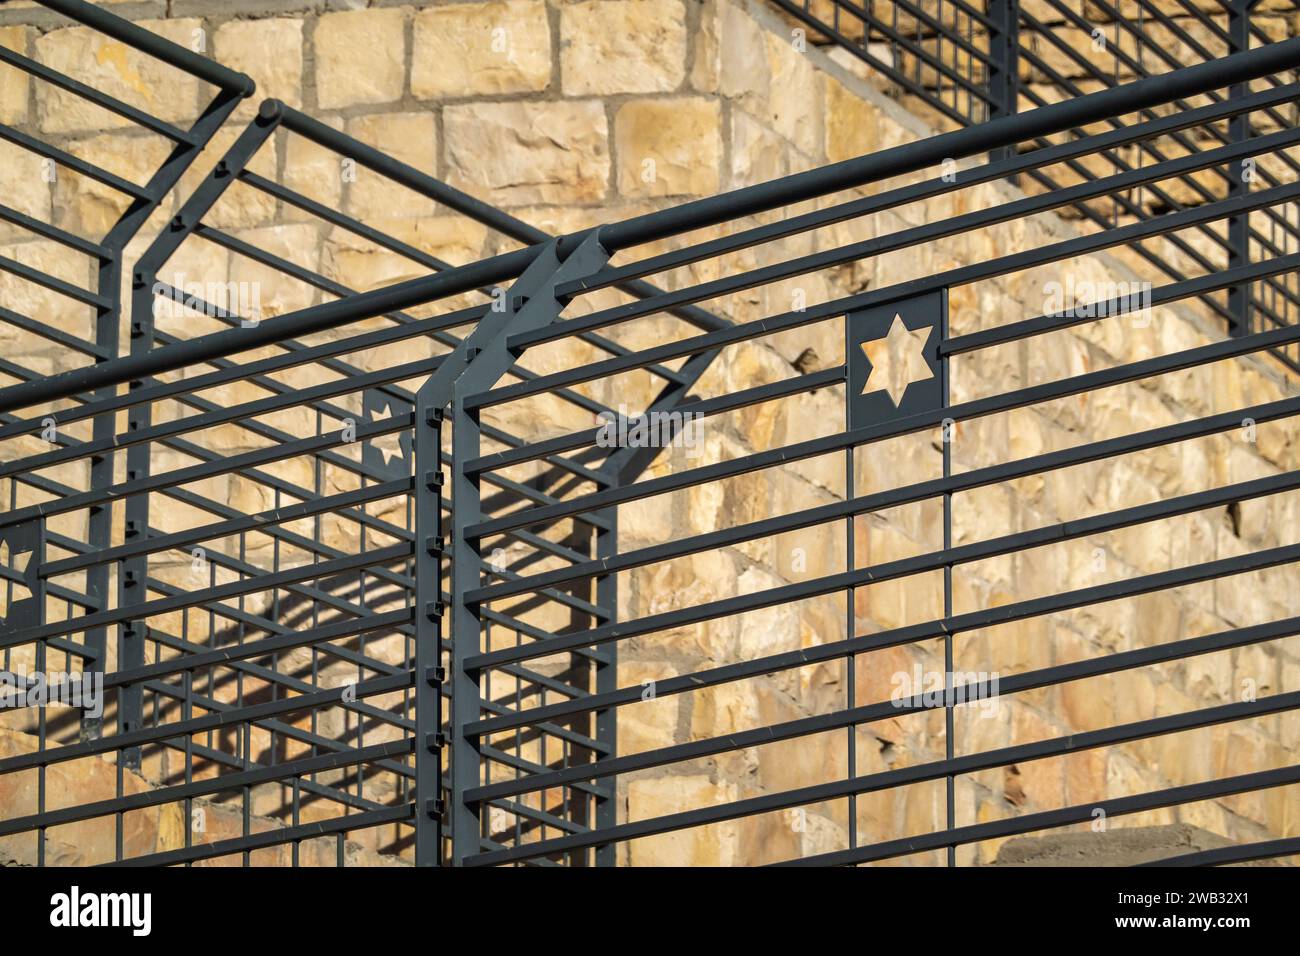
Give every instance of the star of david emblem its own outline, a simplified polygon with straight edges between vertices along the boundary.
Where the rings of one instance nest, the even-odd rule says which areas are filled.
[[[847,316],[848,327],[849,427],[856,428],[887,421],[943,406],[944,394],[939,347],[946,324],[946,290],[860,311]]]
[[[363,448],[363,462],[368,466],[385,474],[399,477],[411,474],[412,448],[412,436],[409,429],[373,437],[365,441]],[[363,411],[366,422],[381,423],[394,417],[396,413],[393,406],[398,400],[371,390],[363,394]],[[410,409],[400,408],[399,413]]]
[[[933,377],[934,373],[925,362],[923,348],[933,329],[926,327],[914,331],[906,328],[899,313],[895,314],[887,336],[860,344],[871,368],[861,394],[884,390],[896,407],[900,405],[903,396],[909,384]]]
[[[40,585],[38,573],[41,528],[38,520],[8,527],[0,532],[0,565],[19,576],[0,578],[0,631],[9,631],[39,623],[40,599]]]

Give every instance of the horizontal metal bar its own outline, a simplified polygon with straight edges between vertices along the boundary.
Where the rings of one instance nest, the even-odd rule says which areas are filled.
[[[255,84],[249,76],[221,65],[95,5],[77,0],[40,0],[42,5],[136,49],[197,77],[213,85],[247,96],[254,92]]]
[[[484,670],[504,664],[545,657],[575,648],[620,641],[657,631],[675,629],[713,619],[817,597],[870,583],[874,578],[868,569],[826,576],[805,582],[772,588],[753,594],[721,599],[702,604],[557,636],[545,641],[471,655],[463,663],[468,671]],[[1141,584],[1148,590],[1159,590],[1177,583],[1192,583],[1212,577],[1226,576],[1274,567],[1300,560],[1300,544],[1238,555],[1234,557],[1120,581],[1067,593],[1090,602],[1109,600],[1108,594]],[[998,610],[1008,615],[1007,605]]]
[[[154,198],[147,189],[84,160],[62,149],[36,139],[6,124],[0,124],[0,138],[8,141],[21,148],[39,155],[137,200],[152,202]]]
[[[615,267],[606,267],[587,279],[573,280],[556,287],[560,295],[573,295],[602,289],[626,279],[650,275],[818,228],[982,184],[1007,178],[1035,168],[1044,167],[1103,150],[1126,146],[1144,139],[1198,126],[1276,104],[1290,103],[1300,96],[1300,84],[1295,84],[1156,118],[1137,125],[1112,130],[1060,144],[1050,144],[1020,155],[963,170],[956,178],[939,177],[846,202],[825,209],[790,217]]]
[[[282,124],[288,129],[324,147],[354,160],[403,186],[428,197],[515,240],[537,249],[552,238],[549,234],[386,154],[278,101],[274,101]],[[704,330],[715,330],[728,324],[725,320],[697,307],[689,307],[673,313]],[[629,294],[641,297],[657,294],[663,291],[646,283],[630,282],[620,286]]]
[[[332,688],[298,696],[243,706],[167,724],[61,746],[0,759],[0,774],[54,764],[217,729],[229,727],[270,717],[343,704],[341,688]],[[352,684],[356,700],[403,690],[410,686],[414,678],[413,671],[371,679]]]
[[[605,226],[601,232],[602,245],[613,251],[660,240],[676,234],[702,228],[942,164],[943,159],[958,159],[1076,127],[1271,74],[1300,68],[1300,39],[1289,39],[1220,59],[1042,107],[1033,111],[996,118],[981,124],[905,144],[868,156],[849,160]],[[576,239],[561,239],[561,253],[576,247]]]
[[[1273,495],[1300,488],[1300,470],[1296,470],[1081,518],[1074,519],[865,568],[846,573],[876,571],[868,578],[871,583],[895,576],[891,569],[915,568],[921,571],[1033,548],[1215,507],[1237,501]],[[783,519],[767,519],[736,528],[633,551],[589,563],[477,589],[464,595],[469,604],[496,599],[538,587],[622,571],[779,533],[806,525],[802,513]],[[902,500],[922,500],[907,494],[914,486],[839,503],[832,518],[817,517],[808,525],[863,512],[864,501],[897,494]],[[948,485],[953,479],[940,479],[934,483]],[[531,585],[533,577],[542,579]]]
[[[340,212],[336,209],[311,199],[277,182],[245,169],[239,173],[239,180],[273,197],[364,238],[381,247],[410,259],[436,271],[442,271],[454,267],[449,263]]]
[[[430,373],[437,365],[437,359],[424,359],[404,364],[387,366],[377,371],[359,372],[352,376],[297,389],[284,386],[285,391],[233,406],[218,406],[209,411],[168,421],[142,429],[132,429],[106,437],[0,464],[0,477],[22,472],[40,469],[181,435],[190,435],[231,421],[242,421],[326,399],[356,393],[366,389]]]
[[[424,335],[431,335],[438,330],[476,321],[488,307],[480,305],[429,319],[418,320],[408,325],[386,327],[343,339],[334,340],[294,350],[288,342],[273,343],[289,351],[242,364],[237,364],[169,382],[157,382],[108,398],[91,401],[58,412],[60,424],[64,424],[174,397],[191,395],[235,381],[294,368],[353,351],[373,348]],[[7,423],[0,427],[0,440],[39,430],[42,416]]]
[[[111,300],[103,295],[90,291],[31,267],[9,257],[0,256],[0,270],[6,271],[27,281],[36,284],[87,305],[102,309],[109,308],[112,304]]]
[[[578,731],[549,722],[541,721],[528,729],[538,734],[555,738],[598,755],[607,755],[611,753],[611,746]],[[498,714],[506,712],[506,708],[491,701],[481,700],[480,707],[488,712]]]
[[[54,577],[92,566],[184,547],[204,540],[227,537],[249,531],[264,530],[267,526],[281,524],[316,515],[406,494],[412,489],[412,479],[408,477],[281,507],[251,515],[247,515],[183,531],[146,537],[139,541],[104,550],[89,550],[82,554],[47,562],[41,566],[41,576]]]
[[[780,447],[617,488],[606,489],[556,505],[544,506],[473,524],[465,532],[473,539],[589,511],[793,462],[928,429],[940,425],[944,419],[960,422],[1071,396],[1245,354],[1283,342],[1293,341],[1300,327],[1294,326],[1226,341],[1028,387],[911,415],[888,423],[865,426],[821,438]],[[1293,400],[1283,400],[1257,409],[1290,408]],[[1238,352],[1241,343],[1247,343],[1249,348]]]
[[[1284,474],[1164,500],[979,541],[964,546],[925,553],[843,573],[867,584],[1035,548],[1231,503],[1280,493],[1300,488],[1300,470]],[[484,722],[463,729],[466,734],[498,732],[509,727],[526,725],[533,714],[550,717],[597,709],[599,705],[589,700],[579,705],[567,702],[513,714],[508,719]]]
[[[157,867],[170,866],[239,853],[245,853],[289,843],[371,828],[388,824],[411,821],[416,811],[415,804],[411,803],[387,809],[347,815],[330,820],[297,825],[175,850],[146,855],[103,865],[107,867]]]
[[[315,694],[323,689],[319,685],[267,667],[236,660],[226,665],[236,679],[246,674],[279,690],[289,691],[279,699],[292,700],[294,694]],[[150,680],[143,683],[143,689],[182,705],[188,704],[199,709],[221,714],[233,714],[244,704],[229,704],[177,687],[162,680]],[[248,722],[255,727],[312,746],[335,750],[350,749],[347,744],[263,715]],[[369,705],[360,700],[347,700],[342,695],[342,688],[336,688],[338,698],[335,705],[345,711],[407,733],[413,732],[413,722],[391,711]],[[319,648],[324,655],[378,671],[376,677],[390,677],[404,672],[399,668],[391,668],[335,645],[327,644]],[[204,648],[150,627],[145,638],[171,650],[196,653]],[[384,770],[401,775],[411,775],[409,768],[396,764],[383,763]],[[162,746],[172,746],[171,739],[165,737],[155,742]]]
[[[227,598],[279,588],[285,585],[408,558],[411,553],[411,544],[400,544],[342,558],[315,563],[193,591],[184,591],[174,596],[94,613],[75,618],[14,630],[0,638],[0,648],[15,646],[53,636],[61,636],[135,618],[144,618],[209,602],[215,604]]]
[[[601,244],[613,251],[785,206],[990,150],[1166,102],[1300,66],[1300,37],[1107,90],[853,159],[601,227]],[[316,332],[517,277],[545,248],[539,244],[431,276],[421,277],[353,297],[300,310],[254,327],[227,330],[146,353],[0,389],[0,413],[204,362],[211,355],[231,354]],[[577,248],[592,230],[561,237],[558,246],[561,260]]]
[[[55,328],[0,306],[0,319],[6,323],[93,358],[108,358],[107,350],[95,343],[75,337],[61,329]],[[41,430],[38,426],[34,431]]]
[[[525,859],[532,856],[573,850],[611,842],[620,842],[800,806],[1008,765],[1061,755],[1295,709],[1300,706],[1300,691],[1141,721],[1095,731],[1080,733],[877,773],[624,824],[576,837],[561,837],[480,855],[466,861],[466,865],[493,865]]]
[[[780,865],[823,866],[851,865],[991,839],[1001,838],[1093,820],[1098,809],[1108,816],[1119,816],[1188,803],[1199,802],[1247,792],[1291,785],[1300,782],[1300,764],[1287,767],[1247,774],[1124,797],[1107,799],[1061,809],[1023,815],[1003,820],[957,827],[944,831],[806,857]]]
[[[239,454],[109,486],[22,508],[0,515],[0,526],[15,524],[38,517],[49,517],[108,502],[120,497],[168,488],[256,465],[286,460],[350,443],[341,430]],[[353,440],[362,441],[411,428],[411,414],[399,414],[379,422],[361,423],[356,426]]]
[[[1256,210],[1272,204],[1294,201],[1300,194],[1300,184],[1292,183],[1150,218],[1094,234],[1080,236],[873,291],[835,300],[768,320],[773,326],[803,325],[888,298],[916,295],[946,286],[960,286],[1042,264],[1126,244]],[[517,353],[528,348],[653,314],[667,307],[708,299],[867,257],[892,248],[891,243],[909,244],[948,236],[957,220],[999,222],[999,214],[1013,207],[1030,210],[1051,208],[1057,195],[1093,188],[1101,179],[1064,190],[1032,196],[951,220],[942,220],[888,236],[817,253],[730,277],[680,289],[660,296],[613,307],[510,336],[508,348]],[[572,384],[562,372],[527,383],[496,388],[474,399],[477,408],[523,397],[559,384]],[[591,364],[576,380],[583,381],[605,374],[617,363],[627,364],[628,359],[614,359]],[[1150,167],[1116,175],[1113,179],[1139,181],[1160,167]],[[695,337],[697,342],[726,332]]]
[[[788,397],[841,383],[846,373],[845,366],[841,365],[705,399],[693,398],[681,402],[674,410],[686,414],[709,416],[722,414],[765,402]],[[594,428],[523,445],[511,450],[487,454],[466,463],[465,470],[468,475],[500,469],[576,448],[595,445],[601,430]]]
[[[751,731],[737,741],[731,736],[708,739],[601,760],[589,765],[563,768],[522,778],[492,783],[466,791],[465,799],[471,801],[510,795],[629,773],[707,757],[726,751],[765,744],[887,718],[901,713],[890,701],[855,707],[835,728],[801,719]],[[1300,634],[1300,616],[1282,620],[1100,656],[1000,678],[998,691],[1001,696],[1257,644]],[[710,669],[654,682],[657,698],[839,659],[879,649],[879,635],[871,634]],[[598,706],[618,706],[639,701],[644,688],[636,686],[593,697],[585,702]]]
[[[104,262],[112,261],[116,255],[114,251],[100,243],[94,242],[38,219],[36,219],[6,205],[0,204],[0,219],[5,220],[44,238],[51,240]]]
[[[67,807],[0,821],[0,836],[12,835],[32,830],[64,825],[114,813],[126,813],[178,801],[191,799],[265,783],[282,783],[289,787],[296,777],[345,768],[377,760],[409,754],[413,748],[413,738],[308,757],[193,781],[188,783]]]
[[[203,145],[192,134],[68,76],[7,48],[0,47],[0,61],[32,75],[47,83],[58,87],[175,142],[195,147]]]
[[[1214,866],[1250,862],[1300,854],[1300,836],[1212,849],[1136,864],[1136,866],[1149,867],[1157,866],[1168,867]]]
[[[537,253],[531,249],[522,249],[441,273],[417,278],[380,289],[298,310],[249,327],[233,328],[182,341],[148,352],[0,389],[0,412],[6,412],[70,396],[203,363],[215,357],[232,355],[281,342],[464,293],[515,277]]]
[[[1027,320],[979,330],[950,338],[937,344],[941,356],[959,355],[1041,334],[1130,313],[1141,307],[1155,307],[1225,289],[1235,284],[1254,282],[1264,278],[1300,270],[1300,252],[1290,255],[1268,259],[1159,287],[1152,290],[1148,301],[1142,296],[1131,296],[1093,302],[1064,313],[1048,314]]]
[[[480,749],[484,757],[509,768],[532,773],[545,772],[549,768],[522,758],[515,753],[510,753],[494,748],[487,744],[483,744]],[[613,796],[608,787],[596,786],[578,781],[569,785],[574,792],[602,798],[609,798]]]
[[[115,671],[104,676],[104,688],[113,688],[212,666],[219,666],[237,661],[262,657],[309,644],[321,649],[328,642],[354,637],[411,623],[414,607],[403,610],[386,612],[323,624],[301,631],[291,631],[272,637],[254,641],[247,641],[204,652],[193,653],[177,658],[155,662],[136,669]]]

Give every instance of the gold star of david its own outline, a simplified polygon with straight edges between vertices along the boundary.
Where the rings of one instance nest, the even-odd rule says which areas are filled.
[[[888,394],[895,407],[899,406],[907,385],[935,377],[934,373],[925,360],[923,350],[932,330],[929,326],[916,330],[908,330],[897,312],[886,336],[860,344],[871,367],[861,395],[882,390]]]
[[[392,459],[402,460],[403,456],[403,450],[401,446],[401,432],[390,432],[370,438],[368,443],[382,455],[384,467],[388,467]],[[381,413],[377,410],[371,414],[371,422],[376,423],[387,420],[393,417],[391,406],[385,405]]]
[[[0,541],[0,565],[8,567],[20,574],[25,574],[33,553],[32,551],[18,552],[13,553],[11,564],[10,548],[7,541]],[[25,583],[14,581],[12,587],[14,603],[31,597],[32,593]],[[0,618],[7,617],[9,609],[9,588],[5,586],[5,582],[0,582]]]

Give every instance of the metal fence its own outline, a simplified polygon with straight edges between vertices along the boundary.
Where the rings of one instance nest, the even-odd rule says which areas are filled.
[[[1261,115],[1297,101],[1300,85],[1273,86],[1229,99],[1211,94],[1300,66],[1300,42],[1294,39],[697,202],[553,239],[273,100],[261,110],[131,269],[130,347],[118,356],[116,274],[92,295],[106,339],[81,343],[93,363],[45,376],[9,363],[0,405],[10,497],[0,522],[6,556],[5,667],[104,673],[105,721],[48,727],[44,708],[32,714],[33,751],[0,758],[0,775],[28,775],[38,795],[35,812],[0,820],[0,838],[34,840],[36,852],[85,821],[113,818],[117,844],[108,863],[185,864],[232,856],[249,863],[349,863],[349,839],[425,865],[611,865],[629,841],[835,802],[847,805],[847,844],[790,862],[850,864],[958,848],[983,840],[1300,784],[1300,766],[1288,765],[1004,819],[958,825],[953,786],[961,775],[1295,710],[1300,690],[974,753],[956,752],[963,699],[989,699],[992,687],[945,684],[938,699],[860,701],[857,688],[874,651],[933,644],[950,676],[962,634],[1200,583],[1290,572],[1300,546],[1292,542],[1074,589],[961,611],[954,602],[954,567],[1295,491],[1294,470],[968,542],[953,541],[954,511],[968,492],[1288,420],[1300,399],[1288,397],[968,469],[954,467],[950,429],[1299,343],[1300,326],[1287,324],[1021,387],[954,396],[956,364],[1012,343],[1052,349],[1052,334],[1295,273],[1300,252],[1194,271],[1166,284],[1012,321],[950,324],[951,303],[990,282],[1294,204],[1300,185],[1286,180],[1106,229],[1003,246],[985,260],[854,293],[723,320],[736,296],[941,242],[1295,147],[1293,126],[1026,196],[997,190],[996,202],[843,243],[835,229],[991,184],[1062,171],[1113,151]],[[619,747],[620,714],[646,700],[647,685],[619,686],[618,648],[693,627],[722,628],[765,608],[807,609],[830,598],[843,629],[652,682],[654,700],[828,665],[844,695],[817,713],[633,752]],[[293,136],[501,233],[504,252],[455,268],[285,182],[255,172],[258,151],[274,136]],[[620,778],[827,734],[842,738],[847,774],[753,797],[630,821],[618,811]],[[624,588],[631,572],[814,527],[840,537],[838,570],[670,610],[639,611]],[[249,191],[409,261],[418,277],[361,291],[230,234],[212,214],[235,191]],[[757,502],[712,528],[625,550],[619,532],[669,499],[821,461],[843,476],[839,501],[771,515]],[[995,691],[1001,697],[1292,637],[1300,617],[1287,617],[1010,674]],[[731,389],[704,376],[728,350],[830,323],[842,350],[823,365]],[[223,250],[311,290],[312,302],[269,317],[250,313],[237,288],[193,289],[174,279],[176,262]],[[855,800],[927,780],[945,785],[946,827],[883,842],[859,841]],[[943,715],[943,757],[894,770],[860,772],[857,731],[877,721],[931,712]],[[883,563],[855,553],[855,527],[870,514],[925,501],[941,509],[935,550]],[[873,585],[931,573],[942,577],[941,617],[862,633],[855,598]],[[788,424],[765,450],[661,468],[700,426],[763,408]],[[875,488],[862,475],[867,462],[905,436],[924,438],[933,478]],[[108,755],[118,768],[113,798],[48,806],[48,774],[81,771]],[[186,55],[81,4],[49,4],[172,64],[199,70]],[[914,380],[876,389],[884,360],[866,345],[899,335],[916,340]],[[165,805],[183,809],[181,847],[139,853],[132,834]],[[1300,840],[1282,837],[1180,862],[1235,862],[1297,853]],[[211,833],[194,806],[231,797],[241,819],[234,834]],[[202,76],[225,83],[212,117],[250,91],[244,80],[203,62]],[[519,435],[521,423],[564,423],[563,405],[600,424]],[[638,375],[657,383],[643,408],[616,407]],[[1139,121],[1048,145],[1052,136],[1137,113]],[[72,347],[65,332],[17,315],[6,319]],[[128,792],[129,769],[146,767],[163,785]],[[802,395],[829,395],[834,414],[810,419]],[[787,258],[790,238],[822,236],[819,251]],[[613,333],[640,324],[653,343],[619,344]],[[90,251],[118,267],[121,240]],[[77,248],[87,240],[28,225]]]
[[[1067,0],[957,0],[773,0],[776,5],[820,41],[835,44],[895,87],[909,102],[935,111],[942,122],[965,126],[1243,51],[1278,39],[1261,28],[1262,16],[1282,13],[1282,8],[1252,0],[1194,0],[1072,3]],[[1255,262],[1300,250],[1300,210],[1293,203],[1203,225],[1187,235],[1134,243],[1129,250],[1157,275],[1177,281],[1198,271]],[[1105,229],[1232,197],[1245,189],[1244,176],[1271,187],[1296,174],[1297,161],[1289,152],[1255,156],[1250,164],[1214,168],[1080,203],[1070,212],[1085,228]],[[1297,124],[1295,104],[1281,104],[1255,112],[1241,113],[1224,122],[1119,149],[1105,150],[1052,171],[1030,170],[1016,181],[1028,192],[1050,190],[1241,141]],[[1237,335],[1296,323],[1300,291],[1293,276],[1278,276],[1200,298],[1203,307]],[[1097,126],[1118,128],[1125,122],[1248,94],[1249,83],[1148,109],[1108,117]],[[1300,77],[1290,73],[1259,78],[1255,88],[1279,87]],[[1290,347],[1273,353],[1293,369],[1300,368],[1300,351]],[[1084,135],[1088,130],[1076,129],[1026,145],[1041,146]]]

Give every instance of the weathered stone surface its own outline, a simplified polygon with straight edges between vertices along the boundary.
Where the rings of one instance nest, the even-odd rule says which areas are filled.
[[[1154,827],[1115,827],[1099,832],[1064,832],[1041,836],[1023,836],[1014,838],[1003,844],[994,866],[1129,866],[1232,845],[1232,841],[1185,823]]]
[[[739,849],[739,830],[735,821],[710,826],[669,833],[634,841],[628,846],[629,862],[635,866],[731,866]],[[673,776],[664,778],[632,781],[628,786],[628,820],[637,821],[730,801],[736,798],[735,784],[711,782],[707,776]]]
[[[610,163],[608,128],[602,103],[588,100],[575,102],[531,103],[518,102],[449,106],[444,111],[445,152],[450,182],[489,201],[505,205],[536,203],[592,202],[606,196]]]
[[[592,2],[565,4],[561,6],[561,73],[563,90],[566,95],[594,95],[666,92],[678,89],[685,77],[687,40],[684,5],[678,0],[592,0]]]
[[[619,661],[619,687],[638,686],[642,688],[640,701],[620,709],[618,724],[620,752],[630,754],[666,747],[678,742],[677,726],[679,709],[685,695],[658,696],[655,690],[656,682],[675,675],[675,668],[665,662],[649,661]]]
[[[325,241],[322,256],[322,271],[329,277],[354,289],[367,290],[427,274],[425,266],[381,247],[347,230],[337,229],[331,231]],[[469,262],[480,257],[487,231],[483,224],[458,216],[436,216],[422,219],[379,219],[370,221],[387,234],[400,239],[431,255],[453,263]]]
[[[148,112],[161,119],[189,123],[198,114],[200,82],[196,78],[87,27],[70,27],[49,32],[35,40],[36,58],[49,67]],[[36,87],[40,128],[49,133],[103,130],[134,126],[131,121],[44,82]],[[139,25],[189,49],[204,27],[198,19],[139,21]]]
[[[30,74],[4,63],[0,68],[0,123],[16,125],[25,123],[28,117],[31,80]],[[0,27],[0,45],[26,56],[29,51],[30,30],[24,25]]]
[[[292,107],[300,107],[303,81],[303,21],[291,18],[269,18],[253,20],[230,20],[217,29],[214,39],[216,59],[227,67],[246,73],[255,81],[257,88],[256,96],[245,101],[239,108],[243,115],[252,116],[261,100],[269,97],[278,99]]]
[[[720,66],[720,90],[724,96],[734,98],[739,106],[763,122],[797,149],[810,156],[819,155],[822,145],[823,105],[820,90],[822,78],[804,53],[797,50],[787,38],[766,32],[741,8],[728,4],[723,10],[719,33],[723,39]]]
[[[620,193],[625,196],[711,195],[718,191],[721,148],[721,115],[718,103],[702,98],[634,100],[623,105],[615,116],[615,145],[619,162],[617,180]]]
[[[734,188],[772,180],[791,172],[791,160],[784,149],[777,134],[744,112],[733,110],[731,114],[731,154],[729,187]]]
[[[433,114],[426,112],[380,114],[353,119],[346,124],[345,132],[364,143],[374,146],[389,156],[430,175],[436,174],[437,146],[436,129]],[[360,164],[345,169],[346,211],[364,223],[378,216],[390,218],[397,214],[414,217],[433,215],[436,209],[435,202]]]
[[[324,109],[393,102],[401,97],[405,86],[405,64],[407,10],[403,8],[384,8],[327,13],[317,21],[313,38],[316,72],[317,106]]]
[[[79,337],[94,341],[93,308],[23,278],[8,270],[0,270],[0,304],[21,315],[38,317],[44,323]],[[43,240],[0,247],[0,255],[14,260],[28,267],[85,288],[93,288],[93,275],[86,258],[54,242]],[[26,364],[20,356],[35,357],[31,350],[40,348],[39,340],[5,321],[0,326],[11,350],[5,353],[9,359]],[[61,359],[75,366],[80,364],[80,356],[70,355],[65,351]],[[45,361],[37,367],[46,374],[53,370]],[[56,361],[55,355],[47,355],[46,361]]]
[[[547,89],[552,75],[552,51],[546,4],[540,0],[509,0],[502,2],[463,4],[421,10],[414,19],[411,91],[415,97],[426,99],[529,92]]]
[[[355,164],[343,159],[337,154],[301,136],[291,135],[285,139],[285,158],[282,180],[285,186],[330,208],[340,207],[345,176],[355,170]],[[293,206],[282,209],[282,215],[286,220],[315,218]],[[341,121],[325,118],[326,125],[341,129],[343,125]]]
[[[24,214],[43,221],[49,221],[51,216],[53,186],[60,172],[53,162],[7,141],[0,141],[0,169],[5,170],[5,204]],[[0,221],[0,239],[28,239],[32,234],[20,227]]]

